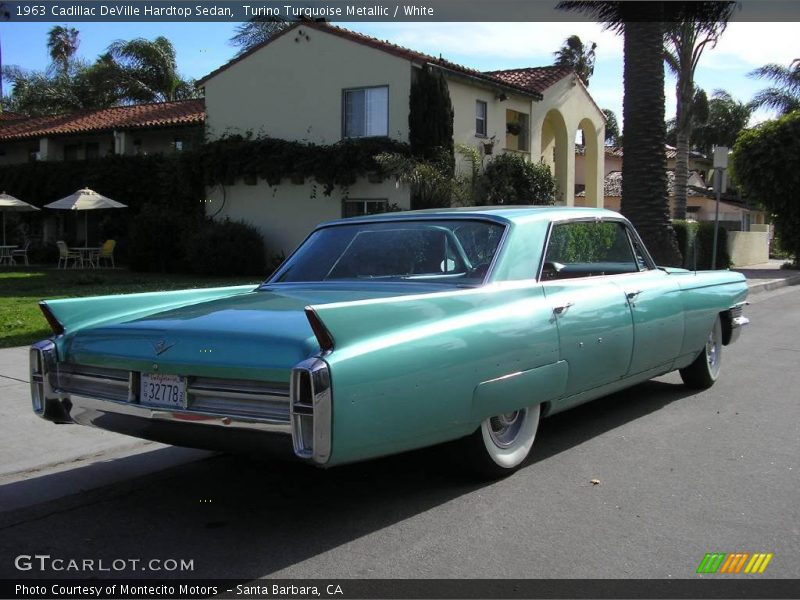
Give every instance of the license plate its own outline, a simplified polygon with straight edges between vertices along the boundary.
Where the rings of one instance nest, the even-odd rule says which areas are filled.
[[[167,407],[179,409],[185,408],[186,388],[186,378],[181,376],[167,374],[145,373],[141,373],[140,398],[140,403],[148,405]]]

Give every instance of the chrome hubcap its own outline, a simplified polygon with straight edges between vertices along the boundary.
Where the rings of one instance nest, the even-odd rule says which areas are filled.
[[[510,446],[517,438],[524,422],[527,410],[519,410],[495,416],[490,418],[489,423],[489,433],[492,440],[498,447],[505,448]]]
[[[706,346],[706,355],[708,363],[709,368],[713,371],[716,369],[718,361],[718,344],[715,336],[715,332],[713,331],[709,333],[708,340]]]

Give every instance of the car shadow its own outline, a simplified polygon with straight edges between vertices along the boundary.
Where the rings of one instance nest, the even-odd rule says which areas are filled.
[[[0,578],[88,577],[189,577],[250,579],[267,576],[412,518],[489,485],[513,487],[513,478],[497,483],[476,481],[446,460],[446,448],[436,447],[329,470],[316,469],[300,464],[233,455],[219,454],[67,497],[0,513],[0,555],[8,557],[35,553],[67,558],[96,558],[183,559],[193,561],[194,572],[154,572],[128,569],[103,573],[17,571],[11,560],[0,561]],[[547,419],[535,446],[535,459],[514,477],[536,477],[536,464],[605,432],[642,417],[690,394],[683,386],[653,381]],[[33,494],[36,486],[57,485],[66,477],[79,477],[75,471],[97,468],[91,466],[0,486],[0,495]],[[110,461],[106,468],[135,471],[134,456]],[[177,448],[155,450],[149,460],[168,459]],[[348,565],[340,565],[343,577],[369,577],[371,573],[350,571]]]

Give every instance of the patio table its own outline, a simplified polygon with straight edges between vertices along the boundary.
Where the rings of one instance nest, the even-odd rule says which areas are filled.
[[[16,264],[16,262],[10,252],[18,247],[15,245],[0,245],[0,265],[6,264],[10,266]]]
[[[79,260],[81,268],[85,268],[86,262],[94,268],[96,266],[92,260],[93,254],[99,251],[101,247],[71,247],[70,250],[73,251],[78,252],[80,256]]]

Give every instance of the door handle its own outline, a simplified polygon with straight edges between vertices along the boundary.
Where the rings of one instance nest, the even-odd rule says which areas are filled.
[[[641,294],[642,290],[634,290],[636,291],[631,291],[626,293],[626,296],[628,300],[633,300],[640,294]]]
[[[567,302],[566,304],[554,307],[552,312],[556,315],[560,315],[564,313],[567,309],[574,305],[574,303],[572,302]]]

